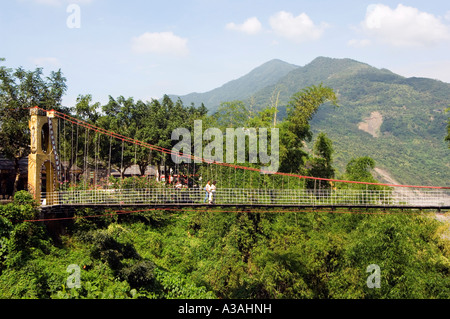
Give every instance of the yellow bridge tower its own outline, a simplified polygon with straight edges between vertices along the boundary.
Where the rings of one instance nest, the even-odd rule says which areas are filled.
[[[61,166],[59,160],[56,147],[57,135],[57,120],[53,111],[43,111],[37,107],[30,109],[31,117],[29,123],[31,142],[31,152],[28,158],[28,183],[29,191],[33,194],[35,199],[40,202],[45,200],[47,205],[52,205],[55,200],[55,196],[46,196],[46,198],[42,198],[42,194],[47,194],[52,193],[58,190],[58,186],[60,179],[60,170]]]

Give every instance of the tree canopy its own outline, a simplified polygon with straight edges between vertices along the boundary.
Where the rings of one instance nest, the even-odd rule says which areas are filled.
[[[27,71],[20,67],[14,70],[1,65],[0,68],[0,139],[2,142],[0,148],[2,155],[9,159],[15,160],[15,173],[16,177],[14,185],[14,193],[17,189],[17,185],[19,178],[19,160],[29,154],[30,150],[30,133],[28,128],[29,108],[37,106],[43,109],[53,109],[58,110],[62,109],[62,98],[67,89],[66,79],[60,70],[51,72],[49,76],[44,77],[42,68],[37,68],[33,71]],[[1,63],[5,59],[0,59]]]

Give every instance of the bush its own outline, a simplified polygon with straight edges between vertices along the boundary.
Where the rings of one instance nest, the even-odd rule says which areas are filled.
[[[36,203],[31,194],[25,191],[20,191],[15,194],[13,202],[6,205],[0,205],[0,215],[10,220],[13,224],[17,224],[22,222],[25,220],[32,220],[36,218],[38,213],[36,207],[37,207]]]
[[[124,244],[120,243],[106,230],[92,230],[78,235],[81,240],[91,244],[90,254],[93,259],[99,259],[108,263],[108,264],[112,270],[117,271],[122,268],[121,260],[124,258],[140,258],[133,246],[130,244]]]
[[[203,286],[198,286],[183,275],[179,273],[168,272],[159,269],[155,269],[155,277],[161,287],[162,291],[162,295],[158,296],[159,298],[176,299],[212,299],[216,297],[213,292],[209,291]]]
[[[30,205],[34,207],[38,204],[36,202],[35,200],[31,194],[28,192],[23,190],[15,193],[13,202],[17,205]]]
[[[49,298],[49,288],[47,282],[48,279],[46,271],[34,263],[30,263],[19,269],[9,269],[4,271],[0,277],[0,299],[22,298],[29,299],[44,299]]]
[[[7,265],[11,267],[21,266],[26,260],[30,259],[33,252],[38,252],[48,253],[51,244],[48,240],[48,237],[43,228],[43,226],[33,223],[26,222],[16,225],[11,232],[8,242],[8,256]]]
[[[155,266],[153,262],[145,260],[142,260],[132,264],[123,268],[120,272],[121,277],[129,283],[132,288],[137,288],[145,286],[149,286],[154,284],[154,272]]]

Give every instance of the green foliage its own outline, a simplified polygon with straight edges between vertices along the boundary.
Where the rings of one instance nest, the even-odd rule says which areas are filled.
[[[161,101],[153,100],[149,102],[135,101],[132,97],[126,98],[122,96],[115,98],[110,96],[108,102],[104,105],[93,103],[91,95],[78,97],[74,112],[76,117],[107,130],[139,141],[145,144],[167,149],[171,149],[176,143],[171,138],[172,131],[176,128],[183,127],[193,130],[194,120],[205,118],[207,111],[204,106],[196,107],[192,105],[188,107],[184,106],[181,100],[173,101],[166,95]],[[144,176],[146,168],[151,165],[164,165],[166,169],[176,167],[167,154],[147,147],[142,147],[110,137],[106,137],[101,134],[82,129],[73,131],[63,129],[62,133],[65,137],[61,146],[63,158],[83,169],[86,165],[91,168],[100,167],[107,170],[114,169],[120,172],[123,179],[126,170],[133,165],[137,165],[138,169],[134,174],[132,182],[126,179],[124,187],[147,187],[149,182],[140,177]],[[63,152],[75,147],[75,152]],[[91,184],[89,178],[83,177],[85,182]],[[76,146],[71,144],[76,137]],[[105,185],[108,181],[102,181]],[[91,155],[86,157],[86,153]]]
[[[14,248],[7,251],[7,258],[20,247],[28,257],[1,269],[0,276],[0,298],[231,298],[394,298],[448,298],[450,291],[450,243],[442,234],[446,227],[427,214],[412,214],[392,211],[388,214],[371,214],[379,211],[371,210],[364,214],[339,214],[315,212],[270,213],[264,212],[217,212],[189,211],[172,214],[170,222],[157,226],[126,218],[97,228],[66,235],[58,248],[47,241],[42,248],[39,243],[29,239],[30,224],[19,224],[10,236],[14,241]],[[81,267],[81,288],[68,288],[65,283],[69,275],[65,270],[72,263]],[[377,264],[381,270],[381,288],[369,289],[366,282],[370,274],[365,271],[369,264]],[[3,224],[10,228],[14,226],[3,220]]]
[[[317,86],[313,85],[298,92],[293,95],[288,105],[287,118],[279,125],[280,129],[280,171],[285,172],[300,172],[305,163],[306,153],[302,150],[304,142],[309,142],[312,138],[312,134],[309,122],[317,111],[319,106],[327,102],[331,102],[335,106],[337,106],[337,98],[333,90],[329,87],[324,86],[321,84]],[[325,150],[325,145],[331,143],[321,135],[318,137],[319,149],[323,149],[325,153],[330,152],[331,149]],[[327,155],[331,156],[331,153]]]
[[[332,165],[333,160],[332,155],[334,151],[331,140],[327,136],[324,132],[320,132],[317,137],[313,149],[313,157],[307,161],[306,166],[308,169],[308,175],[310,176],[323,178],[330,179],[334,178],[335,170]],[[321,180],[317,181],[309,179],[308,178],[307,182],[307,188],[313,189],[314,187],[324,189],[328,188],[332,185],[327,181]]]
[[[301,90],[293,95],[287,106],[287,120],[291,123],[290,128],[296,136],[302,140],[311,140],[312,136],[309,123],[317,111],[319,106],[327,102],[331,102],[335,106],[337,106],[337,98],[332,88],[324,86],[321,82],[318,86],[314,85]]]
[[[141,260],[124,267],[122,268],[120,273],[120,277],[127,281],[131,287],[139,287],[152,285],[154,282],[154,271],[155,265],[150,261]]]
[[[128,177],[123,179],[119,178],[115,178],[111,176],[109,180],[110,184],[112,184],[112,187],[118,189],[144,189],[149,188],[164,187],[164,184],[156,181],[156,179],[152,178],[137,176]]]
[[[330,166],[332,162],[332,155],[334,152],[332,145],[332,141],[327,137],[326,133],[320,132],[318,135],[313,149],[314,155],[325,160]]]
[[[347,164],[346,171],[347,176],[352,180],[357,181],[374,182],[373,178],[370,171],[375,168],[375,162],[372,158],[368,157],[360,157],[362,158],[353,159]]]
[[[0,69],[0,139],[2,142],[0,149],[1,153],[8,158],[15,161],[15,171],[16,179],[14,185],[14,191],[16,191],[18,182],[19,168],[18,161],[29,154],[30,150],[30,135],[28,127],[29,112],[29,108],[37,106],[46,109],[61,109],[61,105],[62,97],[67,88],[66,84],[66,80],[63,76],[61,70],[56,72],[52,71],[48,77],[43,77],[43,72],[42,68],[37,68],[33,71],[27,71],[20,67],[15,70],[13,70],[2,65]]]
[[[250,111],[248,109],[242,101],[233,101],[229,102],[223,102],[219,107],[216,112],[213,116],[217,122],[219,128],[225,129],[226,127],[235,128],[244,127],[247,122],[250,115]]]
[[[214,299],[215,297],[214,293],[206,290],[203,286],[199,287],[191,280],[184,275],[179,273],[175,273],[164,271],[160,269],[156,269],[155,272],[156,280],[157,280],[162,291],[159,297],[163,297],[169,299]]]
[[[5,205],[0,206],[0,215],[6,218],[14,224],[20,223],[26,220],[30,220],[34,219],[37,215],[37,205],[31,194],[26,191],[20,191],[15,194],[13,202]]]
[[[433,239],[432,233],[436,231],[436,222],[424,216],[411,216],[392,215],[375,218],[365,219],[351,235],[352,239],[346,250],[346,256],[350,264],[359,265],[359,269],[363,270],[364,266],[374,263],[379,265],[381,269],[381,289],[367,290],[366,296],[370,298],[431,298],[448,298],[448,291],[450,287],[448,257],[432,257],[441,244],[441,239]],[[360,276],[365,276],[361,271]]]
[[[44,268],[37,262],[31,261],[23,266],[3,271],[0,277],[0,298],[5,299],[47,299],[50,297],[48,284],[50,279],[48,274]]]
[[[14,204],[19,205],[27,205],[36,206],[36,202],[33,197],[29,192],[25,191],[18,191],[20,192],[16,192],[14,196]]]
[[[366,157],[354,158],[347,164],[345,172],[342,177],[343,180],[355,181],[359,182],[372,183],[380,183],[373,177],[372,172],[375,167],[375,161],[371,157],[365,156]],[[339,188],[349,188],[358,189],[375,190],[379,190],[390,189],[380,185],[360,184],[355,183],[351,184],[342,183],[344,184],[339,184]]]
[[[25,264],[27,260],[34,258],[35,255],[46,254],[49,250],[50,241],[43,225],[31,222],[23,222],[26,220],[31,220],[37,218],[37,213],[36,204],[32,196],[27,191],[20,191],[15,194],[13,202],[6,205],[0,205],[0,273],[2,269],[19,267]]]

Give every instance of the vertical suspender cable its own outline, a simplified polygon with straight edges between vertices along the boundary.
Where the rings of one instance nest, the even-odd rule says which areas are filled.
[[[124,149],[124,141],[122,138],[122,146],[121,161],[121,170],[120,168],[121,174],[121,178],[125,177],[124,176],[123,165]]]
[[[90,130],[86,129],[85,136],[85,146],[84,163],[85,183],[85,184],[84,188],[86,189],[87,188],[88,176],[88,147],[89,131]]]
[[[137,144],[135,144],[135,152],[134,165],[134,169],[136,169],[137,163]],[[136,177],[134,173],[134,170],[133,173],[133,190],[135,187],[135,177]]]
[[[111,174],[111,159],[112,143],[112,134],[110,137],[109,157],[108,160],[108,181]]]
[[[65,141],[63,148],[64,158],[67,166],[66,167],[64,170],[64,182],[67,182],[67,169],[68,165],[67,156],[67,141]],[[63,129],[64,141],[66,138],[66,128],[65,121],[63,121]],[[62,157],[61,155],[61,161],[62,159],[63,155]],[[60,139],[61,141],[61,138]]]
[[[101,135],[98,135],[96,131],[96,136],[97,140],[96,144],[95,161],[95,171],[94,184],[97,185],[99,180],[98,177],[98,161],[99,157],[100,141]]]
[[[79,131],[79,125],[77,125],[76,135],[76,139],[75,156],[75,166],[78,167],[77,165],[78,165],[77,159],[78,157],[78,147]],[[74,178],[75,176],[75,184],[77,181],[76,175],[75,174]],[[73,171],[76,172],[76,171],[77,170]]]
[[[74,160],[73,151],[73,145],[74,147],[73,138],[73,123],[71,123],[71,146],[70,163],[70,170],[73,170],[73,158]],[[69,181],[72,182],[73,178],[72,173],[71,175],[69,170]]]

